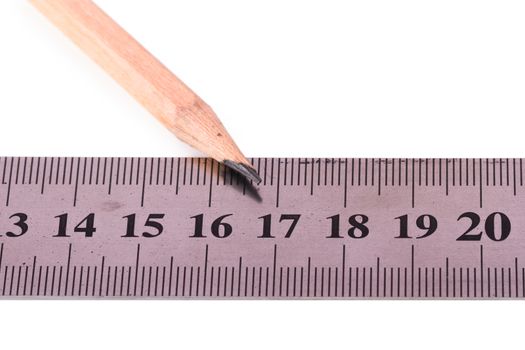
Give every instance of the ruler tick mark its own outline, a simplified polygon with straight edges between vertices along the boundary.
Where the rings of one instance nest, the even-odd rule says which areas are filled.
[[[514,158],[512,161],[513,166],[512,164],[513,175],[512,177],[513,181],[513,195],[516,196],[516,161]]]
[[[305,158],[304,161],[304,184],[306,187],[306,185],[308,181],[308,158]],[[339,163],[339,170],[341,170],[341,163]],[[341,176],[339,176],[339,180],[341,180]],[[312,163],[312,167],[313,169],[313,165]],[[300,163],[300,160],[299,161]]]
[[[342,252],[342,260],[341,287],[341,296],[344,296],[345,292],[345,274],[346,268],[345,270],[346,264],[346,247],[343,243]],[[302,277],[301,279],[301,291],[302,289]]]
[[[249,271],[248,266],[246,266],[244,274],[244,297],[248,297],[248,277]],[[253,288],[252,289],[252,298],[253,296]],[[259,285],[259,291],[261,288],[259,283]],[[253,282],[252,285],[253,286]],[[255,270],[255,267],[254,268]],[[253,281],[253,278],[252,279]]]
[[[341,184],[341,168],[342,160],[339,158],[337,162],[338,162],[338,171],[337,182],[337,186],[340,186]],[[345,175],[346,173],[346,168],[345,170]]]
[[[4,278],[2,292],[2,296],[5,296],[6,289],[6,285],[8,272],[8,267],[6,264],[4,272]]]
[[[421,297],[421,267],[418,267],[418,297]]]
[[[86,183],[86,174],[87,162],[87,158],[84,158],[83,170],[82,185],[85,185]],[[58,168],[60,164],[60,158],[58,158]],[[58,179],[58,174],[59,170],[57,167],[57,177]]]
[[[310,195],[313,196],[314,192],[314,158],[312,158],[311,161],[311,174],[310,191]],[[266,168],[265,170],[265,177],[266,175]],[[265,158],[265,162],[266,164],[266,160]]]
[[[371,174],[371,184],[372,188],[374,186],[375,178],[375,160],[373,157],[371,160],[372,165]]]
[[[147,296],[149,297],[151,295],[151,291],[152,275],[152,266],[149,266],[148,273],[148,279]]]
[[[467,266],[466,271],[466,288],[467,298],[470,297],[470,270]]]
[[[234,293],[234,289],[235,271],[235,267],[232,266],[231,269],[231,276],[230,283],[231,281],[230,290],[230,297],[233,297]]]
[[[203,286],[203,296],[206,296],[206,288],[207,278],[208,260],[208,245],[207,243],[205,249],[204,263],[204,267]],[[211,280],[210,285],[212,282]],[[172,258],[173,260],[173,257]],[[171,282],[170,283],[171,285]]]
[[[267,296],[268,296],[268,292],[270,277],[270,269],[268,266],[266,269],[266,279],[264,295]],[[262,267],[259,267],[259,296],[261,296],[261,292],[262,282],[261,283],[262,275]],[[255,266],[253,269],[253,278],[255,278]],[[252,297],[253,295],[253,283],[252,285]]]
[[[210,279],[210,289],[209,291],[210,297],[213,296],[213,287],[214,271],[214,266],[211,266]],[[177,292],[177,287],[176,289],[176,294]],[[178,281],[178,278],[177,279]]]
[[[13,163],[14,158],[11,157],[10,168],[9,172],[8,185],[7,193],[6,198],[6,207],[8,207],[9,206],[11,190],[12,182]]]
[[[34,283],[36,268],[36,256],[33,257],[32,272],[31,279],[30,292],[30,296],[33,296],[33,291]]]
[[[355,270],[355,293],[356,297],[359,297],[359,267],[356,267]]]
[[[76,178],[75,182],[74,195],[73,206],[76,207],[77,201],[78,188],[79,172],[80,162],[80,158],[77,158],[77,163]]]
[[[272,293],[272,297],[275,297],[276,279],[277,258],[277,245],[274,245],[273,262],[273,274]]]
[[[394,269],[392,266],[390,269],[390,298],[393,298],[394,296]],[[425,290],[426,292],[426,287]]]
[[[168,290],[168,296],[171,296],[172,294],[172,287],[173,269],[173,256],[171,256],[170,259],[169,281]],[[203,296],[205,296],[205,289],[206,283],[205,285],[206,279],[206,271],[205,269],[204,281]]]
[[[397,295],[395,296],[399,297],[401,296],[400,293],[400,282],[401,276],[400,278],[401,272],[400,272],[401,270],[399,266],[397,269]]]
[[[480,245],[480,278],[481,290],[480,288],[481,293],[481,297],[484,297],[484,269],[483,254],[483,245]]]
[[[411,248],[411,296],[413,299],[414,295],[414,262],[415,254],[414,245],[412,245]]]
[[[515,297],[517,298],[519,297],[518,292],[518,259],[516,256],[514,260],[515,279]],[[509,276],[509,280],[510,282],[510,278]]]
[[[78,294],[79,298],[81,296],[82,286],[83,276],[83,272],[84,266],[82,265],[81,264],[80,269],[79,283],[78,290]],[[46,283],[44,289],[44,295],[45,295],[47,287],[47,269],[48,267],[46,265],[46,276],[45,281]]]
[[[150,162],[149,161],[150,165],[149,180],[149,185],[152,186],[153,186],[153,177],[154,163],[153,165],[154,159],[152,158],[146,158],[145,163],[146,168],[147,167],[148,159]],[[192,166],[193,164],[193,158],[192,160]],[[190,184],[191,186],[191,181]]]
[[[94,266],[93,280],[93,284],[91,292],[91,296],[94,297],[96,295],[96,291],[97,275],[97,266]],[[60,270],[61,272],[62,270],[62,265]],[[60,286],[60,281],[59,284]],[[59,289],[60,291],[60,288]]]
[[[446,296],[448,299],[449,295],[449,260],[447,256],[446,258],[445,274],[446,284]]]
[[[296,267],[294,267],[293,272],[293,297],[296,297],[296,285],[297,275],[297,271]]]
[[[23,296],[26,296],[27,286],[27,280],[29,271],[29,267],[27,264],[25,267],[24,281]]]
[[[190,275],[188,295],[191,297],[193,284],[193,266],[190,266]],[[184,267],[184,281],[186,281],[186,267]]]
[[[117,282],[118,272],[118,266],[114,266],[114,270],[113,283],[112,297],[115,297],[116,295]],[[89,275],[89,265],[88,267],[88,277]],[[86,293],[87,295],[87,290]]]
[[[378,160],[378,194],[380,197],[381,193],[381,165],[382,161],[380,157]]]
[[[102,293],[104,277],[105,266],[105,256],[102,256],[100,272],[101,273],[100,277],[99,292],[99,297],[102,297]]]
[[[110,170],[108,184],[108,195],[111,195],[113,180],[113,174],[114,162],[114,158],[110,158]],[[78,180],[78,168],[77,170],[77,182]],[[118,179],[118,174],[117,177]]]
[[[141,207],[144,207],[145,193],[146,183],[147,165],[147,160],[145,157],[144,162],[144,167],[142,183],[141,192]],[[140,164],[139,162],[139,166],[140,168]]]
[[[287,184],[287,172],[288,162],[288,158],[285,158],[284,161],[284,177],[283,186],[286,186]],[[290,185],[293,185],[293,177],[294,179],[293,173],[294,163],[293,165],[294,160],[292,157],[291,162],[292,162],[291,167]]]
[[[479,185],[479,198],[480,208],[483,208],[483,190],[482,188],[483,184],[482,173],[483,175],[482,168],[482,161],[480,158],[479,163]],[[488,167],[487,168],[488,170]]]
[[[349,298],[352,297],[352,267],[349,267],[348,270],[348,277],[349,275],[348,282],[348,296]]]
[[[307,297],[310,297],[310,284],[311,266],[311,259],[312,258],[308,257],[307,274]]]
[[[179,184],[180,168],[180,158],[178,158],[177,161],[177,165],[176,182],[176,195],[178,195],[179,191]]]
[[[344,179],[344,208],[348,207],[347,206],[347,201],[348,183],[347,175],[348,171],[348,161],[349,160],[345,159]],[[353,183],[353,160],[352,162],[352,185]]]
[[[11,268],[10,286],[9,291],[9,296],[12,296],[12,291],[13,289],[14,279],[15,268],[14,264]]]
[[[85,292],[85,296],[88,296],[89,287],[90,275],[90,267],[88,264],[87,268],[86,279]]]
[[[100,164],[101,158],[97,158],[96,174],[95,181],[95,185],[99,185],[100,168]],[[65,170],[67,162],[67,157],[65,160],[64,172],[63,183],[65,182]]]
[[[280,171],[281,165],[280,167],[281,162],[280,158],[276,161],[278,162],[277,179],[277,184],[276,201],[276,206],[278,209],[279,205],[280,187]]]
[[[476,298],[478,293],[477,288],[477,271],[475,267],[473,269],[474,275],[473,279],[474,285],[474,289],[473,287],[474,293],[474,298]]]
[[[220,295],[221,277],[221,267],[223,266],[218,266],[217,271],[218,271],[217,274],[216,296],[219,297]]]
[[[333,157],[330,161],[331,165],[331,176],[330,185],[333,186],[334,186],[334,180],[335,164],[335,160]]]
[[[376,259],[376,297],[379,297],[380,289],[380,259],[378,256]]]
[[[37,296],[40,296],[41,283],[42,271],[42,266],[39,266],[38,282],[37,289]],[[7,267],[6,268],[7,270]]]
[[[213,177],[214,161],[212,160],[211,164],[210,179],[209,190],[208,203],[208,207],[211,207],[212,205],[212,193],[213,181]]]
[[[135,272],[134,291],[134,296],[137,296],[137,292],[138,274],[139,267],[140,249],[140,244],[138,244],[137,248],[136,261],[135,268]]]
[[[124,282],[125,269],[124,266],[121,266],[121,272],[120,287],[120,291],[119,296],[121,297],[123,296]],[[93,290],[93,295],[95,294],[95,290]],[[96,265],[95,267],[95,275],[96,273]],[[163,285],[163,293],[164,291],[164,283]],[[161,295],[164,296],[164,293]],[[164,268],[164,272],[165,274],[165,270]],[[94,285],[95,287],[95,282]]]
[[[325,271],[324,267],[321,267],[321,283],[320,288],[321,286],[320,296],[323,297],[324,295],[324,271]]]
[[[422,185],[422,169],[421,162],[422,162],[421,158],[418,158],[418,186],[421,187]]]
[[[51,291],[50,295],[53,296],[54,292],[55,280],[56,270],[56,266],[53,266],[52,273],[51,287]]]
[[[200,280],[201,268],[200,266],[197,266],[197,279],[196,277],[197,286],[195,288],[195,296],[199,297],[199,284]],[[193,276],[193,271],[192,274]]]
[[[242,255],[240,258],[239,256],[238,274],[238,281],[237,292],[237,296],[240,297],[241,293],[241,282],[242,264]]]
[[[314,281],[313,292],[314,290],[313,296],[316,297],[317,297],[317,272],[318,268],[316,267],[314,267]]]
[[[454,266],[452,269],[452,297],[455,298],[456,298],[456,269]]]
[[[415,208],[415,161],[416,160],[412,159],[412,183],[411,190],[412,188],[411,195],[411,204],[412,208]],[[408,163],[407,165],[407,170],[408,168]]]

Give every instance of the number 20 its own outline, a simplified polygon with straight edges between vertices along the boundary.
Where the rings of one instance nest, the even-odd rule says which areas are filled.
[[[495,212],[487,216],[484,227],[485,228],[485,232],[488,238],[494,241],[503,241],[510,235],[511,229],[511,223],[508,217],[504,214],[500,212]],[[467,231],[462,234],[457,240],[460,241],[480,241],[483,233],[483,230],[476,234],[468,234],[478,226],[481,220],[478,214],[471,212],[466,212],[458,217],[458,221],[464,218],[469,219],[471,222],[470,226]],[[496,236],[496,219],[498,216],[500,220],[499,237]]]

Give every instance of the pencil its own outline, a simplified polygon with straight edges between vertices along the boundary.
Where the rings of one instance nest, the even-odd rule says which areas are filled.
[[[239,149],[214,112],[204,101],[93,2],[89,0],[29,0],[32,4],[110,75],[154,116],[182,141],[201,151],[258,184],[262,181],[257,172]]]

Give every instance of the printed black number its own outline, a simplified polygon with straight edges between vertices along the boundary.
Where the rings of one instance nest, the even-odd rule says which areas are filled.
[[[499,212],[495,212],[487,216],[484,227],[485,228],[485,232],[488,238],[494,241],[503,241],[510,235],[511,229],[511,223],[509,218],[503,213]],[[473,234],[468,234],[472,231],[477,228],[481,221],[480,215],[472,212],[467,212],[462,214],[458,217],[458,221],[464,218],[470,219],[470,227],[461,236],[456,239],[459,241],[480,241],[483,234],[483,231]],[[496,225],[496,219],[499,218],[499,226]]]
[[[227,214],[222,216],[221,216],[213,221],[211,227],[211,231],[210,229],[212,235],[218,238],[225,238],[229,237],[232,233],[233,229],[231,225],[222,220],[234,214]],[[204,214],[199,214],[190,218],[195,219],[195,229],[194,234],[189,237],[196,238],[204,238],[207,236],[203,234]]]
[[[28,231],[28,227],[27,222],[28,217],[26,214],[22,213],[16,213],[9,217],[10,219],[15,218],[17,218],[17,221],[13,224],[16,226],[21,230],[17,233],[9,231],[10,232],[6,232],[6,236],[9,237],[19,237],[26,233]]]
[[[158,221],[164,218],[165,214],[149,214],[149,215],[143,227],[148,227],[154,229],[155,232],[148,232],[146,231],[142,232],[142,236],[146,238],[151,238],[159,236],[163,231],[163,225]],[[127,220],[126,233],[123,237],[134,238],[139,237],[135,233],[136,214],[132,214],[122,217]]]
[[[422,235],[415,238],[419,239],[424,238],[429,236],[435,232],[438,226],[437,221],[435,217],[431,215],[426,214],[424,215],[420,215],[416,220],[416,225],[419,229],[427,231]],[[400,232],[399,236],[394,237],[396,238],[410,238],[408,231],[408,215],[403,215],[395,218],[400,221]]]
[[[290,220],[292,221],[284,237],[286,238],[290,238],[300,218],[300,214],[282,214],[280,217],[279,222],[281,222],[284,220]],[[271,233],[271,214],[269,214],[258,218],[263,220],[263,234],[257,238],[276,238]]]
[[[96,228],[94,226],[95,215],[96,214],[92,213],[87,216],[79,223],[74,227],[74,232],[80,232],[85,234],[85,237],[93,237],[93,233],[96,232]],[[58,233],[53,237],[71,237],[67,233],[67,229],[68,213],[54,217],[59,219],[59,228]]]
[[[203,221],[204,215],[202,214],[197,215],[190,218],[196,219],[195,220],[195,228],[194,235],[189,237],[201,238],[203,238],[206,236],[203,236]]]
[[[366,215],[361,214],[351,215],[348,221],[350,227],[347,232],[349,237],[358,239],[366,237],[369,233],[369,228],[365,225],[369,219]],[[340,215],[336,215],[326,218],[331,220],[331,234],[326,238],[342,238],[340,230]]]
[[[456,240],[461,241],[477,241],[481,240],[482,233],[481,231],[478,233],[469,235],[469,233],[475,229],[479,224],[480,222],[480,218],[478,214],[471,212],[465,212],[458,217],[458,221],[464,218],[468,218],[471,222],[470,226],[465,233],[464,233]]]
[[[499,212],[491,213],[487,218],[485,222],[485,230],[486,234],[491,240],[496,241],[502,241],[506,239],[509,235],[511,230],[511,223],[508,217],[504,214]],[[500,225],[498,234],[496,234],[497,229],[496,224],[496,217],[499,217],[500,221]]]

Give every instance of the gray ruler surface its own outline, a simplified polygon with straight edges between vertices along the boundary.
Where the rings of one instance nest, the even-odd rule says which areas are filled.
[[[525,294],[525,194],[522,159],[380,159],[258,158],[250,160],[264,180],[259,186],[248,183],[216,162],[206,158],[69,158],[1,157],[0,165],[0,298],[211,298],[230,299],[305,298],[358,299],[365,298],[523,298]]]

